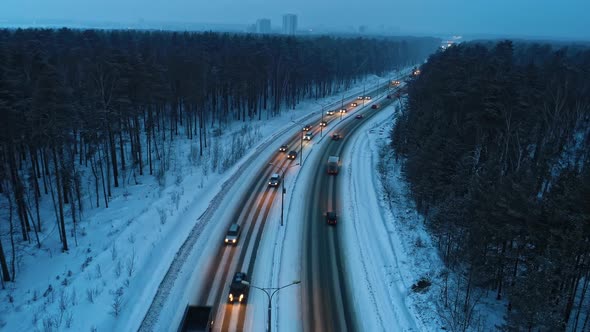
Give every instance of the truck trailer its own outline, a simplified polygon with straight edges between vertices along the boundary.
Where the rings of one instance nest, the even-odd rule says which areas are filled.
[[[327,166],[327,173],[337,175],[339,171],[339,166],[340,160],[338,156],[329,156]]]
[[[188,305],[185,310],[182,321],[178,330],[178,332],[208,332],[212,331],[213,325],[213,310],[211,306],[196,306]]]

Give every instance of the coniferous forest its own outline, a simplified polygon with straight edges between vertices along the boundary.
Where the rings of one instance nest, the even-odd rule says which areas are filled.
[[[434,237],[447,267],[463,276],[463,296],[453,310],[469,314],[474,288],[483,288],[505,303],[506,331],[588,331],[590,307],[588,289],[590,278],[590,49],[578,46],[560,47],[538,44],[515,44],[505,41],[494,44],[469,43],[457,45],[432,55],[422,67],[421,74],[409,82],[407,106],[391,134],[394,151],[403,163],[404,174],[410,184],[411,194]]]
[[[387,39],[264,36],[189,32],[72,30],[0,29],[0,194],[8,212],[0,227],[5,233],[0,239],[0,269],[3,281],[16,280],[15,243],[27,241],[42,248],[42,235],[56,222],[59,230],[50,236],[59,236],[62,251],[67,251],[77,233],[76,228],[88,206],[85,189],[92,191],[91,202],[94,208],[107,208],[113,188],[119,187],[125,174],[135,177],[153,175],[160,178],[167,170],[163,145],[180,137],[194,141],[195,151],[201,155],[210,142],[212,129],[234,121],[248,122],[269,119],[292,108],[302,99],[323,97],[348,87],[368,74],[382,74],[420,61],[437,48],[439,41],[433,38]],[[42,220],[39,203],[49,199],[54,210],[52,220]],[[92,177],[90,188],[83,186],[82,170]]]

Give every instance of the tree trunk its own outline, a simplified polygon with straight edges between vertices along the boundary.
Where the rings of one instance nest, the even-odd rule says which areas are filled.
[[[152,153],[152,142],[150,133],[151,129],[148,127],[147,129],[146,127],[146,131],[147,151],[148,157],[149,173],[151,175],[153,175]]]
[[[125,159],[123,137],[123,132],[122,127],[123,129],[123,123],[121,117],[119,117],[119,133],[118,131],[119,137],[120,153],[121,167],[122,171],[125,171],[126,170]]]
[[[63,206],[63,198],[61,190],[62,186],[60,176],[60,170],[58,166],[57,157],[58,159],[56,148],[57,147],[53,146],[53,156],[55,173],[56,183],[56,189],[58,198],[59,218],[59,225],[61,236],[62,234],[63,252],[68,251],[68,246],[66,234],[65,224],[65,220]]]
[[[10,274],[12,278],[13,279],[10,280],[15,281],[16,275],[16,250],[14,238],[13,212],[13,208],[12,201],[9,195],[7,194],[8,203],[9,207],[9,228],[11,247],[11,255]]]
[[[506,248],[506,244],[507,240],[502,242],[502,247],[500,259],[497,276],[496,275],[497,288],[497,292],[496,299],[499,300],[502,298],[503,285],[504,271],[504,261]]]
[[[470,300],[472,281],[473,267],[472,265],[469,269],[468,279],[467,282],[465,295],[463,312],[466,313],[469,307],[469,298]]]
[[[8,282],[11,280],[10,276],[11,276],[4,252],[1,239],[0,240],[0,268],[2,272],[2,279],[4,282]],[[12,218],[12,207],[10,203],[10,198],[8,194],[9,193],[5,193],[9,202],[9,215],[10,221]],[[9,223],[12,224],[12,222]]]
[[[107,124],[108,135],[109,145],[108,143],[110,153],[106,153],[109,155],[112,166],[113,177],[114,183],[114,187],[118,187],[119,186],[118,177],[118,166],[117,159],[116,146],[113,133],[110,124]],[[109,191],[109,196],[111,196],[110,189]]]
[[[39,248],[41,248],[41,245],[39,237],[38,230],[35,226],[35,225],[34,221],[32,224],[36,239],[38,249]],[[32,212],[30,210],[30,204],[27,203],[26,208],[27,206],[27,210],[30,216],[31,214],[32,216]]]
[[[14,149],[13,145],[9,143],[8,154],[8,158],[10,171],[13,190],[14,195],[17,206],[17,210],[21,226],[23,241],[29,241],[28,231],[30,231],[30,227],[26,210],[24,202],[24,189],[21,181],[18,175],[18,171],[16,163],[15,154],[17,153]]]
[[[585,298],[585,295],[588,289],[589,277],[588,273],[586,273],[583,284],[582,288],[582,292],[579,300],[575,318],[573,331],[576,332],[579,320],[579,317],[582,310]],[[586,312],[586,315],[588,315],[588,312]]]
[[[71,205],[70,203],[70,207],[72,218],[73,229],[72,231],[75,242],[75,245],[78,246],[77,237],[77,229],[76,224],[77,226],[76,211],[76,204],[72,203]],[[74,192],[70,191],[70,201],[73,202],[74,200],[73,193]]]
[[[43,177],[44,191],[46,195],[49,193],[47,184],[49,173],[49,166],[48,168],[46,149],[42,147],[41,153],[40,151],[42,169],[39,171],[43,171],[44,174]]]
[[[103,193],[104,197],[105,207],[108,208],[108,199],[106,186],[105,181],[106,183],[105,178],[103,164],[102,156],[101,152],[102,148],[100,146],[98,150],[99,155],[99,159],[98,161],[99,163],[100,173],[102,181]]]
[[[108,142],[104,142],[104,145],[102,145],[105,161],[105,166],[106,172],[105,181],[107,188],[108,197],[112,197],[111,188],[111,184],[110,179],[111,173],[111,169],[109,166],[110,161],[109,158],[109,149]]]
[[[198,125],[199,131],[199,139],[200,157],[204,156],[203,155],[203,130],[204,126],[203,121],[203,114],[202,107],[201,107],[199,108],[198,109],[198,113],[199,127]]]
[[[38,178],[39,179],[41,175],[40,173],[39,164],[37,158],[37,154],[35,150],[31,147],[29,148],[31,160],[31,166],[33,173],[33,177],[35,193],[36,197],[41,197],[39,184]]]
[[[139,119],[137,115],[136,115],[134,120],[135,122],[135,126],[134,131],[136,136],[135,140],[136,144],[137,159],[139,163],[139,171],[140,175],[143,175],[143,167],[142,156],[141,143],[140,136]]]
[[[39,164],[36,149],[30,148],[32,175],[34,179],[35,194],[34,196],[35,204],[35,208],[37,220],[37,224],[36,231],[41,231],[41,221],[40,214],[39,199],[41,196],[38,178],[40,178],[41,174],[41,169],[40,171]],[[34,227],[34,221],[33,224]]]

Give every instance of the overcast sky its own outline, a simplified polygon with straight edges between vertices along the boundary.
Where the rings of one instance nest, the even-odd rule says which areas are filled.
[[[270,18],[274,27],[280,27],[282,13],[293,13],[298,15],[300,28],[317,27],[321,25],[328,27],[356,27],[366,24],[373,32],[381,26],[397,28],[399,33],[456,34],[482,34],[590,39],[590,0],[0,0],[0,21],[47,19],[63,19],[81,21],[114,21],[122,23],[135,23],[142,19],[148,23],[156,21],[179,22],[247,24],[255,22],[257,18]]]

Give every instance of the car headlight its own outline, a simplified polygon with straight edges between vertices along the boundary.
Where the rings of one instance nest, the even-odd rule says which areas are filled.
[[[228,243],[229,242],[228,239],[225,239],[225,243]]]
[[[229,296],[229,301],[232,301],[232,303],[234,299],[233,298],[233,294],[230,293]]]
[[[235,239],[231,241],[234,243],[236,243],[237,240]]]
[[[243,300],[244,296],[242,293],[239,298],[239,302],[241,302]]]

